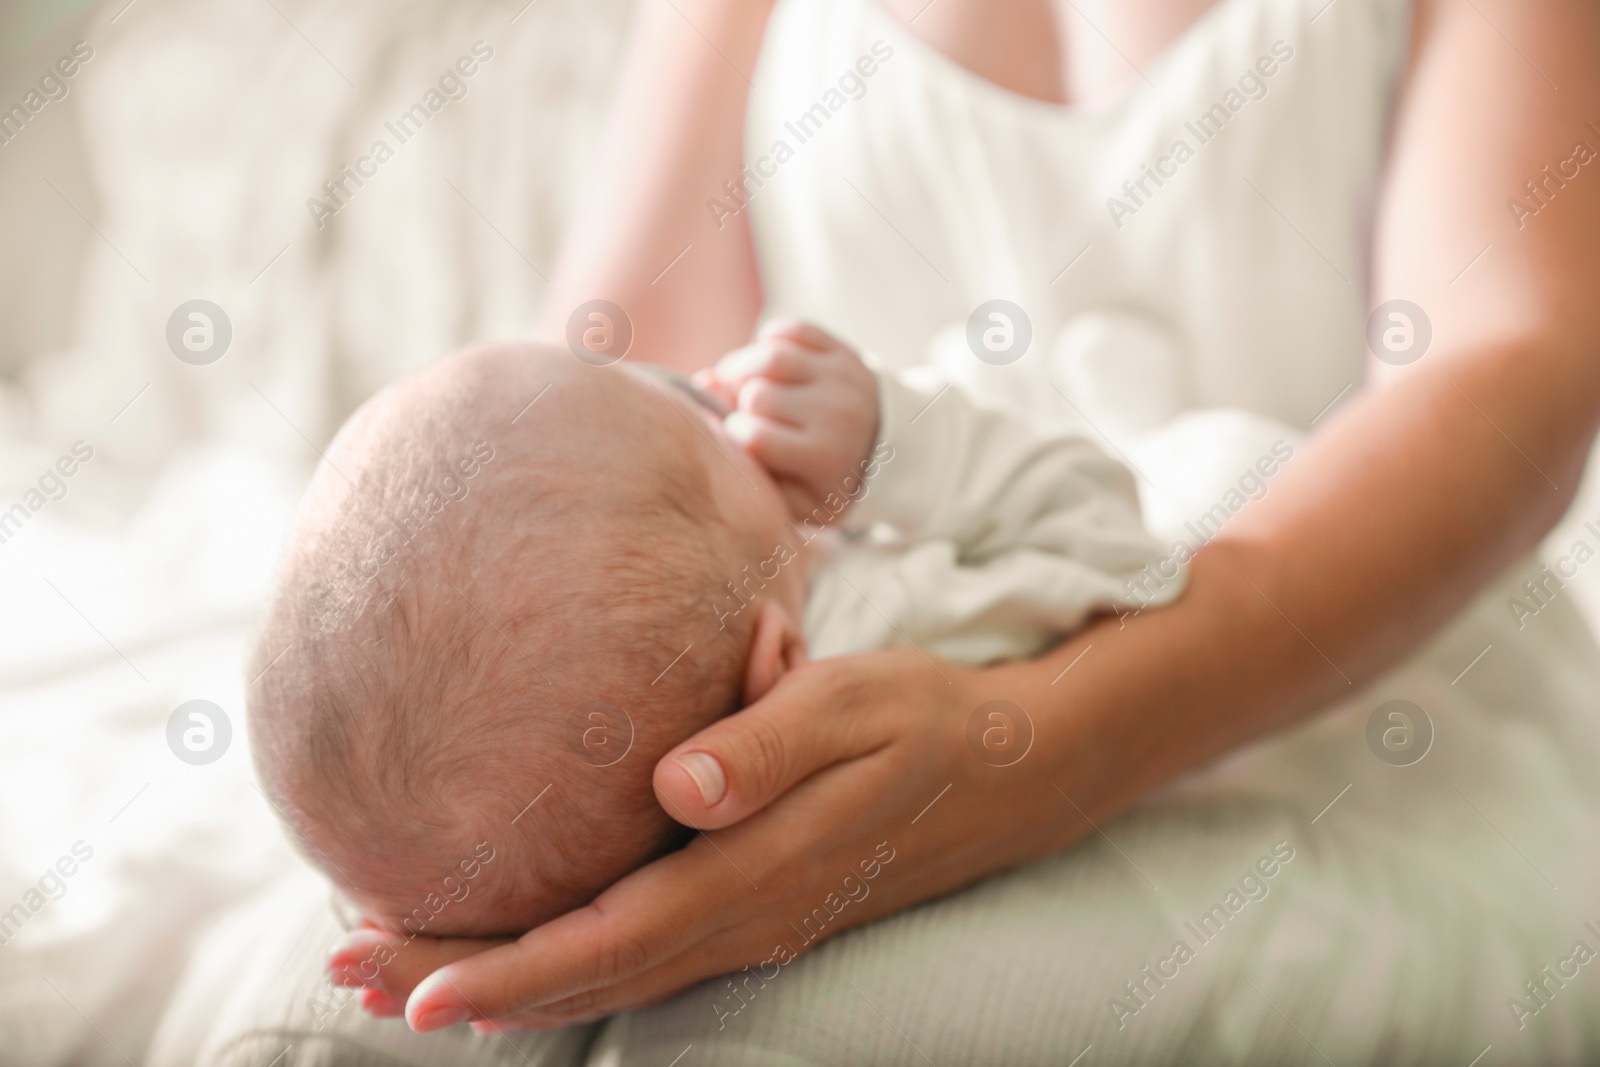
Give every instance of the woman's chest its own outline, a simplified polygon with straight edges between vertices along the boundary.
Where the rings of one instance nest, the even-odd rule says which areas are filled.
[[[1367,246],[1388,110],[1405,38],[1405,0],[1343,0],[1314,22],[1315,0],[1225,0],[1147,71],[1151,80],[1103,111],[1066,110],[1021,98],[979,79],[910,35],[875,2],[809,0],[781,5],[776,35],[758,76],[747,152],[759,182],[750,199],[772,313],[811,318],[895,365],[946,362],[985,394],[1053,416],[1099,418],[1110,405],[1174,408],[1241,407],[1303,427],[1361,374]],[[1105,318],[1135,319],[1131,333]]]
[[[930,0],[881,0],[882,6],[907,32],[977,77],[1016,94],[1052,104],[1100,108],[1141,80],[1144,68],[1185,32],[1216,0]]]

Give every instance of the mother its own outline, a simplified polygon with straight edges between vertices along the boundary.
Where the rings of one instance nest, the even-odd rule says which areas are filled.
[[[1404,661],[1539,542],[1571,503],[1600,414],[1600,173],[1582,165],[1574,142],[1600,143],[1600,10],[1582,0],[1217,0],[1139,0],[1107,5],[1037,0],[798,0],[780,7],[761,75],[754,75],[771,0],[648,0],[589,198],[550,296],[547,332],[562,337],[570,308],[601,295],[631,313],[637,356],[697,368],[747,339],[762,307],[809,317],[897,363],[913,360],[937,331],[997,295],[1022,305],[1043,340],[1084,309],[1132,304],[1174,323],[1190,348],[1187,372],[1166,383],[1184,406],[1243,406],[1316,433],[1271,484],[1194,557],[1189,592],[1171,609],[1098,624],[1038,661],[967,672],[900,651],[814,663],[760,703],[704,731],[657,765],[657,792],[692,825],[717,832],[627,878],[590,905],[508,944],[418,943],[399,955],[383,984],[399,996],[447,962],[408,1003],[417,1030],[474,1018],[549,1027],[651,1004],[699,980],[761,962],[848,868],[890,839],[898,854],[868,899],[844,911],[834,931],[896,912],[1057,851],[1189,772],[1308,718]],[[1592,642],[1561,605],[1488,655],[1471,702],[1520,740],[1495,761],[1495,730],[1463,726],[1457,777],[1433,783],[1442,805],[1502,772],[1530,773],[1523,740],[1595,749],[1578,692],[1596,679]],[[1423,358],[1404,368],[1374,365],[1368,386],[1333,404],[1358,377],[1368,312],[1397,297],[1424,308],[1433,336]],[[858,99],[787,135],[793,149],[746,205],[724,190],[879,40],[889,43]],[[1031,756],[1003,773],[972,758],[964,737],[972,709],[998,697],[1026,708],[1037,731]],[[984,371],[979,385],[1052,411],[1044,354]],[[1506,789],[1484,821],[1537,829],[1537,802]],[[1581,930],[1583,906],[1490,889],[1489,910],[1560,909]],[[1515,962],[1494,988],[1509,996],[1554,956]],[[1305,817],[1332,800],[1343,775],[1306,784]],[[1437,707],[1465,722],[1472,675]],[[758,79],[749,149],[740,151],[750,76]],[[1549,858],[1521,839],[1536,870]]]

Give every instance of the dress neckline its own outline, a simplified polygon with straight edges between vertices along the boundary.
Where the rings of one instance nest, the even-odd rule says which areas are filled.
[[[944,72],[942,78],[964,84],[972,94],[994,100],[998,106],[1039,116],[1043,120],[1063,124],[1107,121],[1132,107],[1148,93],[1158,91],[1162,74],[1175,63],[1178,54],[1191,47],[1206,24],[1219,19],[1223,10],[1247,0],[1216,0],[1161,50],[1133,81],[1097,105],[1060,104],[1030,96],[1004,87],[968,68],[920,37],[884,6],[884,0],[853,0],[868,20],[875,22],[894,47],[907,49],[921,64]]]

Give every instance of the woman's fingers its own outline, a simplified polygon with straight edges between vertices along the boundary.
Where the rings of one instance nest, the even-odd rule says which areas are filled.
[[[744,820],[821,769],[865,753],[882,742],[872,733],[869,717],[843,713],[826,683],[833,673],[807,665],[783,678],[773,691],[752,706],[705,729],[664,756],[655,767],[654,789],[666,812],[683,824],[702,829],[718,829]]]
[[[379,991],[402,999],[425,977],[441,967],[510,942],[506,940],[409,938],[367,924],[351,931],[333,948],[327,964],[330,980],[338,985]]]
[[[628,1010],[634,1010],[663,1000],[696,979],[698,975],[689,954],[681,954],[663,965],[612,986],[603,986],[507,1016],[474,1024],[474,1028],[482,1032],[531,1029],[547,1030],[582,1024]],[[731,960],[723,966],[728,970],[736,970],[739,965]]]
[[[415,1032],[431,1031],[465,1021],[515,1016],[548,1003],[624,982],[675,957],[686,948],[715,934],[720,923],[731,921],[725,914],[708,917],[705,901],[732,898],[744,884],[739,873],[702,837],[684,849],[622,879],[589,905],[559,917],[512,942],[444,967],[418,984],[407,1002],[406,1017]]]
[[[698,947],[694,953],[684,953],[663,965],[614,986],[601,987],[516,1014],[476,1023],[473,1028],[482,1032],[514,1031],[531,1029],[550,1030],[587,1023],[624,1011],[636,1010],[663,1000],[702,977],[703,947]],[[743,965],[736,956],[730,956],[716,969],[733,972]]]
[[[404,1014],[405,1000],[374,989],[363,989],[360,995],[360,1002],[363,1010],[377,1018],[397,1018]]]
[[[865,657],[842,657],[797,667],[762,701],[680,746],[656,767],[658,797],[681,821],[692,822],[685,807],[706,815],[700,782],[720,796],[717,815],[760,809],[775,792],[789,791],[755,818],[692,843],[626,877],[589,905],[532,931],[520,940],[453,962],[415,987],[406,1009],[414,1030],[432,1030],[458,1022],[490,1020],[493,1028],[555,1028],[651,1004],[699,980],[748,968],[767,980],[816,942],[970,878],[955,859],[968,852],[987,855],[975,842],[991,843],[992,805],[977,806],[977,822],[930,820],[921,825],[943,837],[918,849],[895,847],[919,812],[949,789],[971,757],[959,731],[927,729],[929,722],[949,724],[973,703],[971,686],[953,687],[965,674],[948,664],[936,674],[925,657],[908,650]],[[870,899],[839,880],[846,870],[861,885],[872,882]],[[710,758],[715,774],[694,765],[694,754]],[[841,909],[840,886],[852,901],[848,913]],[[942,811],[956,816],[967,809],[946,803]]]

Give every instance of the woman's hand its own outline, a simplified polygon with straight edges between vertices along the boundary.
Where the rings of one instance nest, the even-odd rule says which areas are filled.
[[[373,959],[374,948],[389,938],[392,959],[375,978],[349,974],[345,983],[379,990],[365,999],[392,1014],[409,994],[405,1012],[413,1028],[422,1032],[469,1020],[490,1020],[504,1028],[555,1028],[651,1004],[701,980],[751,966],[767,976],[821,940],[1045,853],[1090,829],[1056,788],[1033,729],[1008,706],[985,708],[974,731],[968,725],[985,700],[985,672],[962,669],[910,649],[810,663],[789,674],[763,701],[710,727],[663,758],[654,773],[657,793],[667,811],[689,825],[710,829],[681,850],[627,876],[590,904],[506,943],[405,940],[365,929],[335,955],[335,965]],[[722,771],[725,789],[709,803],[677,758],[692,753],[711,757]]]

